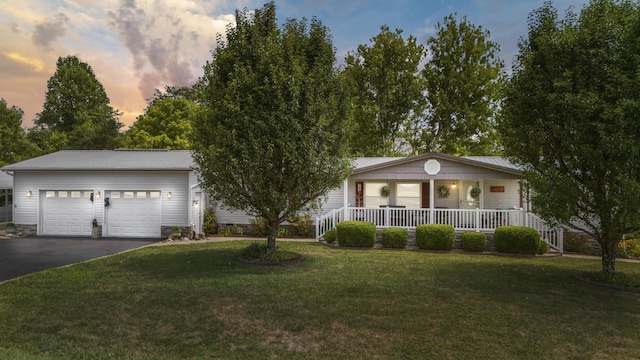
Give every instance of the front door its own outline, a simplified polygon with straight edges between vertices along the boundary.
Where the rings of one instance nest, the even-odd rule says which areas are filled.
[[[462,186],[460,192],[460,209],[475,209],[480,207],[479,197],[475,199],[472,195],[472,190],[480,185],[475,181],[463,181]]]
[[[421,185],[421,207],[424,208],[429,208],[430,206],[430,183],[428,182],[423,182]]]

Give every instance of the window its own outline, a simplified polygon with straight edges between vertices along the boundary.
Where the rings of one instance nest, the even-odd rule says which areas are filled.
[[[81,192],[79,191],[71,191],[71,197],[74,198],[80,198],[81,196]]]
[[[67,198],[68,196],[68,192],[66,191],[59,191],[58,193],[58,197],[61,198]]]
[[[160,192],[158,191],[152,191],[149,193],[150,197],[151,198],[160,198]]]
[[[381,192],[382,187],[388,185],[385,183],[365,183],[365,207],[378,207],[381,205],[388,205],[388,197],[382,197]]]
[[[55,191],[46,191],[46,197],[49,198],[54,198],[55,196]]]
[[[125,191],[124,193],[123,191],[123,198],[127,199],[131,199],[134,198],[134,192],[129,191]]]
[[[112,191],[111,190],[110,195],[112,199],[116,199],[120,198],[120,192],[118,191]]]
[[[396,205],[404,206],[408,208],[421,208],[421,185],[418,183],[398,183],[396,186]]]
[[[137,192],[136,196],[140,199],[145,198],[147,197],[147,193],[145,192],[139,192],[141,191]]]

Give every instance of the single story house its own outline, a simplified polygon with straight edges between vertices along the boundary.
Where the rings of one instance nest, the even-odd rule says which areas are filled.
[[[13,185],[13,178],[9,175],[3,172],[0,172],[0,222],[8,222],[12,221],[13,197],[12,193]]]
[[[205,207],[213,208],[219,225],[249,225],[253,218],[242,211],[229,210],[219,204],[209,204],[198,183],[197,175],[190,151],[146,150],[79,151],[57,152],[0,168],[13,177],[13,222],[25,232],[40,235],[90,236],[94,222],[101,228],[103,237],[134,237],[159,238],[168,236],[173,226],[183,227],[185,235],[188,231],[201,232]],[[400,158],[358,158],[354,170],[341,187],[330,192],[319,210],[312,214],[318,239],[340,221],[352,219],[371,221],[379,228],[390,227],[414,228],[418,225],[428,223],[450,224],[458,231],[478,231],[493,232],[497,226],[520,225],[534,227],[555,249],[562,250],[562,231],[548,226],[531,212],[520,169],[502,158],[493,156],[479,156],[459,157],[435,152]]]
[[[91,236],[93,226],[100,227],[102,237],[120,237],[161,238],[169,235],[173,226],[181,227],[185,236],[189,230],[200,232],[203,215],[203,195],[199,187],[190,151],[145,150],[75,151],[70,150],[53,153],[6,166],[0,169],[13,177],[13,221],[18,229],[28,234],[60,236]]]

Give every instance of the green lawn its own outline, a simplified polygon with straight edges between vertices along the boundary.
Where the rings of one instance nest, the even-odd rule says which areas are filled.
[[[461,359],[507,358],[511,359],[572,358],[607,359],[640,358],[640,296],[587,285],[572,279],[573,272],[600,270],[600,260],[561,258],[522,259],[509,257],[382,250],[355,250],[335,249],[312,243],[279,242],[280,248],[304,253],[306,261],[290,267],[263,268],[236,264],[236,257],[249,242],[238,241],[150,247],[74,266],[52,270],[0,284],[0,358],[31,359]],[[640,264],[618,262],[618,271],[640,274]]]

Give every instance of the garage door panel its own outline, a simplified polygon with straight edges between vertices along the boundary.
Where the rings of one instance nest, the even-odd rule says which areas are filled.
[[[41,213],[42,235],[91,236],[91,231],[93,215],[93,204],[90,198],[91,191],[85,190],[71,191],[63,190],[41,191]]]
[[[106,209],[107,236],[116,237],[134,237],[157,238],[161,238],[161,231],[162,217],[160,191],[108,191],[107,194],[110,204]]]

